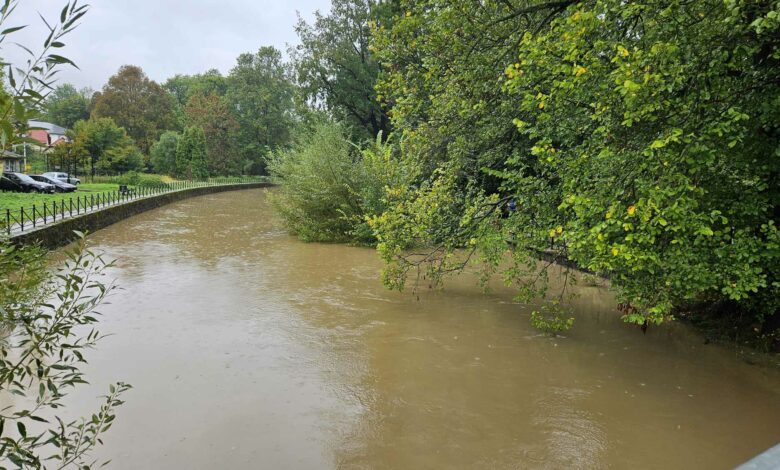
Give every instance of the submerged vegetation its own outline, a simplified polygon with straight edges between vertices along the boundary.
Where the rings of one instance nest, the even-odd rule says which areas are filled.
[[[403,288],[411,271],[436,282],[466,266],[461,255],[481,263],[487,274],[498,272],[527,296],[545,295],[546,285],[535,257],[555,261],[610,278],[626,321],[644,326],[658,324],[695,305],[728,305],[728,316],[750,317],[751,330],[777,346],[777,311],[780,300],[780,237],[777,226],[780,156],[780,8],[777,3],[722,0],[620,2],[616,0],[546,2],[441,0],[382,2],[339,0],[328,17],[300,30],[308,41],[339,36],[348,27],[360,39],[370,30],[365,61],[351,63],[376,92],[356,96],[320,63],[329,56],[349,57],[355,49],[333,40],[327,49],[302,47],[294,65],[310,89],[318,90],[312,100],[337,118],[359,108],[351,102],[374,98],[390,120],[386,148],[396,179],[363,175],[364,153],[339,140],[374,146],[372,126],[362,129],[373,137],[361,141],[360,132],[329,134],[326,147],[321,133],[304,134],[291,150],[276,154],[271,169],[286,185],[281,210],[293,230],[307,240],[374,242],[387,265],[384,282],[392,288]],[[378,204],[360,204],[359,190],[366,180],[384,185]],[[342,170],[319,190],[310,183],[323,176],[322,165],[331,159]],[[344,119],[348,126],[359,126],[365,121]]]

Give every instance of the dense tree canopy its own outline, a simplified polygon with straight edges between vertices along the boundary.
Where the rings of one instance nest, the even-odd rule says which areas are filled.
[[[124,128],[120,127],[110,118],[94,118],[84,121],[78,121],[68,133],[73,143],[73,151],[87,159],[87,165],[90,169],[91,174],[117,174],[132,170],[143,170],[143,158]]]
[[[150,163],[153,171],[160,174],[172,175],[176,175],[176,151],[180,134],[174,131],[167,131],[161,135],[158,142],[153,145],[150,151]]]
[[[211,174],[220,175],[233,175],[240,174],[243,169],[241,156],[238,150],[238,138],[240,127],[229,106],[225,99],[215,94],[204,95],[195,93],[188,101],[184,110],[186,126],[195,126],[203,129],[205,135],[207,151],[207,165]]]
[[[678,3],[600,1],[536,4],[432,2],[412,2],[391,31],[379,31],[377,44],[391,67],[380,88],[395,94],[394,122],[403,132],[410,158],[420,161],[434,160],[419,191],[401,191],[396,207],[377,219],[382,251],[390,264],[390,282],[400,286],[408,269],[417,264],[397,251],[421,240],[443,244],[435,260],[457,248],[472,245],[494,264],[502,260],[495,255],[509,247],[521,259],[541,251],[611,277],[625,303],[626,319],[636,323],[659,322],[685,302],[727,299],[758,310],[759,316],[774,313],[778,296],[778,235],[776,230],[780,83],[776,14],[766,5],[713,1]],[[479,140],[490,135],[503,150],[497,154]],[[516,129],[515,135],[505,133],[509,114]],[[504,215],[510,200],[518,210]],[[444,39],[454,45],[445,54]],[[515,268],[507,273],[517,279]]]
[[[118,73],[111,77],[102,90],[94,94],[92,115],[96,117],[110,117],[130,135],[142,151],[148,153],[151,146],[164,131],[175,127],[175,120],[173,112],[171,96],[158,84],[148,78],[140,67],[129,65],[121,67]]]
[[[280,52],[272,47],[263,47],[253,54],[247,53],[239,55],[236,66],[229,73],[226,98],[240,126],[238,134],[238,150],[249,168],[254,163],[259,171],[264,167],[263,158],[271,150],[288,143],[293,122],[293,98],[294,90],[289,75],[288,66],[284,63]]]
[[[392,287],[402,288],[410,271],[423,267],[434,280],[465,267],[464,258],[481,259],[488,272],[499,269],[526,294],[545,293],[544,275],[533,274],[539,257],[609,276],[619,296],[626,321],[642,324],[658,323],[690,304],[722,304],[770,330],[780,297],[777,267],[780,250],[777,228],[780,152],[780,14],[777,3],[709,0],[677,2],[599,0],[535,2],[515,0],[400,0],[393,18],[372,22],[371,57],[380,67],[376,99],[391,111],[393,158],[405,167],[403,181],[388,185],[384,195],[386,208],[369,216],[382,255],[388,264],[385,281]],[[296,63],[302,85],[325,101],[327,92],[317,86],[316,78],[342,68],[334,53],[339,38],[353,38],[353,52],[359,52],[364,25],[338,20],[367,10],[364,1],[337,2],[331,15],[318,17],[314,26],[299,24],[302,43]],[[409,247],[430,247],[418,256],[410,255]],[[350,121],[329,104],[332,115]]]
[[[184,107],[193,95],[201,95],[206,96],[214,94],[218,96],[224,96],[227,91],[227,80],[217,69],[211,69],[201,74],[189,75],[178,74],[170,78],[163,84],[163,88],[173,95],[175,101],[180,107]]]
[[[295,28],[301,42],[294,51],[294,62],[297,79],[304,97],[314,106],[322,106],[335,117],[353,128],[352,133],[356,138],[373,140],[381,131],[386,135],[389,128],[389,120],[381,104],[377,100],[375,86],[380,67],[370,48],[371,25],[382,24],[390,18],[390,8],[386,3],[369,0],[334,0],[327,16],[316,11],[313,25],[308,24],[301,18]]]
[[[78,91],[73,85],[67,83],[57,86],[47,97],[43,105],[45,120],[63,127],[67,129],[72,127],[77,121],[89,119],[91,98],[93,93],[91,89],[86,88]]]
[[[206,141],[203,129],[195,126],[191,126],[186,128],[178,140],[176,151],[176,170],[178,176],[190,179],[203,179],[209,176],[206,153]]]

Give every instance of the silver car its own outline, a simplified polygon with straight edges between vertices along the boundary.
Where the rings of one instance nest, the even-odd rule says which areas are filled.
[[[48,172],[41,175],[44,176],[61,181],[62,182],[75,185],[80,185],[80,179],[67,173],[57,172]]]

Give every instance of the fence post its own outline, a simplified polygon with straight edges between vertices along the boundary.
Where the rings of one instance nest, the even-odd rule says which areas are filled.
[[[20,225],[21,231],[24,231],[24,207],[21,207],[20,210]]]
[[[34,203],[32,206],[32,220],[33,228],[37,227],[36,226],[36,217],[37,219],[36,212],[36,207]]]
[[[10,235],[11,231],[10,218],[10,210],[8,207],[6,210],[6,227],[8,235]]]
[[[44,207],[43,212],[44,218],[43,216],[44,224],[44,226],[47,222],[47,218],[48,216],[47,213],[47,202],[44,202]]]

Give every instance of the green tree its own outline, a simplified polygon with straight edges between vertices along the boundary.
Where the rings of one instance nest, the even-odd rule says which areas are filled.
[[[380,66],[370,47],[371,25],[384,24],[390,20],[392,10],[388,3],[369,0],[334,0],[327,16],[316,11],[313,25],[307,24],[300,16],[295,29],[301,42],[294,51],[294,64],[296,75],[305,99],[315,106],[321,105],[335,118],[348,124],[353,128],[353,136],[360,140],[373,140],[380,132],[386,136],[389,130],[389,120],[385,111],[378,101],[375,86]]]
[[[153,171],[161,174],[176,175],[176,153],[180,134],[174,131],[167,131],[161,135],[159,141],[154,144],[150,151],[150,161]]]
[[[679,306],[693,300],[727,300],[751,307],[762,318],[778,309],[778,236],[775,220],[778,213],[780,156],[780,108],[767,103],[780,103],[780,43],[777,18],[780,5],[765,3],[698,1],[681,4],[644,1],[627,6],[612,0],[572,5],[543,34],[524,36],[517,63],[507,70],[507,91],[522,98],[516,123],[520,131],[534,141],[533,151],[543,173],[555,175],[555,217],[562,230],[556,238],[559,252],[582,267],[611,274],[624,302],[630,305],[626,319],[635,323],[659,322]],[[519,169],[506,176],[507,187],[517,193],[523,189],[515,177]]]
[[[196,94],[190,97],[184,110],[186,126],[195,126],[203,129],[206,138],[207,156],[207,164],[210,175],[236,175],[242,172],[242,162],[237,143],[240,127],[225,99],[214,94],[206,95]]]
[[[71,128],[77,121],[89,119],[90,113],[90,103],[93,92],[89,87],[78,91],[72,84],[63,84],[58,86],[53,92],[48,95],[43,105],[44,111],[44,118],[48,121],[66,128]]]
[[[172,97],[158,84],[148,78],[140,67],[129,65],[125,65],[120,68],[117,74],[111,77],[102,90],[94,94],[92,115],[97,118],[110,117],[120,126],[124,128],[137,145],[144,153],[148,153],[151,146],[165,130],[175,127],[176,123],[173,108]]]
[[[270,150],[285,145],[289,142],[291,128],[294,122],[293,117],[294,104],[293,100],[294,88],[289,76],[288,67],[283,63],[281,53],[273,47],[264,47],[254,54],[247,53],[239,55],[236,65],[229,74],[226,98],[239,124],[238,141],[239,151],[244,161],[254,168],[255,173],[264,171],[264,158]]]
[[[133,170],[139,170],[143,168],[143,158],[124,128],[120,127],[110,118],[95,118],[85,121],[78,121],[68,133],[73,142],[75,152],[87,155],[90,168],[93,175],[100,173],[111,173],[115,174]]]
[[[561,2],[539,3],[529,7],[526,1],[489,0],[476,3],[468,0],[401,2],[402,15],[394,19],[389,27],[379,24],[374,29],[373,47],[384,68],[377,87],[381,100],[392,106],[392,122],[396,132],[402,134],[407,156],[423,166],[422,178],[429,178],[442,164],[457,163],[457,189],[462,192],[469,186],[489,192],[497,192],[501,180],[484,169],[503,169],[508,156],[526,154],[531,145],[528,140],[518,133],[513,123],[520,100],[506,93],[500,86],[504,69],[517,53],[517,45],[527,31],[544,30],[552,14],[565,7]]]
[[[178,74],[168,79],[162,86],[166,90],[172,95],[174,112],[177,123],[176,129],[182,129],[188,125],[184,111],[185,107],[190,99],[196,95],[206,96],[215,95],[222,97],[226,94],[228,85],[227,80],[217,69],[211,69],[201,74],[187,75]]]
[[[169,79],[161,86],[174,96],[176,102],[182,109],[194,95],[199,95],[208,96],[213,94],[219,96],[223,96],[226,94],[228,85],[227,80],[217,69],[211,69],[201,74],[187,75],[177,74]]]
[[[508,249],[516,262],[504,275],[520,283],[529,256],[564,261],[610,276],[627,321],[642,324],[659,323],[689,302],[727,303],[734,312],[751,312],[746,322],[762,321],[769,336],[772,322],[766,319],[778,309],[778,240],[777,227],[780,79],[777,4],[736,1],[623,2],[609,0],[551,2],[401,2],[405,12],[388,31],[377,27],[375,45],[387,70],[377,88],[393,101],[393,123],[402,135],[406,158],[424,165],[418,182],[389,190],[392,208],[375,220],[389,285],[402,287],[409,270],[425,265],[440,274],[463,266],[449,254],[464,248],[479,254],[492,270],[504,262]],[[420,243],[437,245],[431,257],[412,259],[403,250]],[[526,293],[539,293],[540,288],[523,284]],[[489,140],[494,139],[501,152],[493,152]],[[510,121],[516,130],[506,133]]]
[[[186,128],[179,140],[176,151],[176,167],[178,176],[193,179],[204,179],[209,176],[206,158],[207,153],[205,136],[202,128],[194,126]]]

